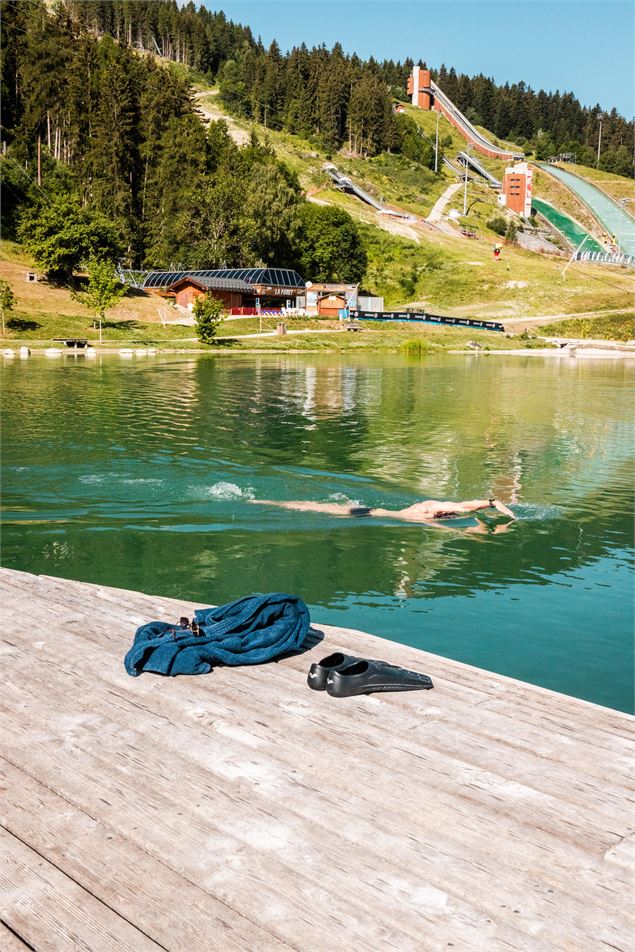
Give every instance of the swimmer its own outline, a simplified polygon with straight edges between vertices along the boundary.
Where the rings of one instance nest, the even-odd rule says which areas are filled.
[[[514,513],[498,499],[490,498],[460,502],[428,500],[414,504],[401,510],[361,507],[335,503],[320,503],[308,501],[295,501],[249,500],[256,504],[271,505],[293,510],[318,512],[338,516],[391,518],[409,522],[436,525],[438,520],[461,518],[474,513],[493,508],[514,521]]]

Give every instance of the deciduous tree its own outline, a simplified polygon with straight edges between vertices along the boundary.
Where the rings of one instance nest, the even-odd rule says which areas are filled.
[[[121,298],[126,294],[126,287],[120,281],[111,262],[103,259],[93,258],[88,263],[88,282],[85,288],[81,290],[74,290],[71,295],[94,313],[99,323],[99,341],[102,342],[102,323],[105,318],[105,312],[116,305]]]
[[[197,297],[193,306],[193,315],[195,320],[197,332],[197,336],[200,342],[206,344],[211,344],[216,335],[217,327],[221,319],[223,307],[222,301],[207,293]]]
[[[13,310],[16,299],[12,288],[6,280],[0,280],[0,310],[2,322],[2,336],[5,337],[5,311],[9,311]]]
[[[41,204],[25,212],[18,228],[18,237],[35,259],[54,279],[67,282],[83,263],[92,258],[114,261],[122,254],[121,232],[117,225],[101,213],[82,205],[75,196],[60,195],[50,202]]]
[[[314,281],[332,281],[358,283],[363,278],[367,265],[367,257],[362,238],[354,221],[346,211],[333,207],[320,206],[307,203],[300,207],[297,214],[292,235],[292,245],[296,255],[297,267],[304,276]]]

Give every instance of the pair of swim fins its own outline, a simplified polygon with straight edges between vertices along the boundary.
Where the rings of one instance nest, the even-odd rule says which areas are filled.
[[[401,692],[417,690],[425,690],[433,688],[432,680],[428,676],[380,661],[359,658],[336,652],[311,666],[307,680],[309,687],[314,690],[326,690],[329,695],[336,697],[345,697],[370,694],[377,692]]]

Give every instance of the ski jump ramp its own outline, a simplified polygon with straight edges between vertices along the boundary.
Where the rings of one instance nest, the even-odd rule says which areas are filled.
[[[433,109],[442,114],[448,119],[478,152],[489,157],[505,161],[522,160],[524,156],[523,152],[509,150],[495,144],[476,128],[452,101],[431,78],[431,71],[425,67],[413,66],[412,72],[407,82],[407,91],[413,105],[426,110]]]
[[[387,207],[358,185],[351,179],[339,171],[335,165],[330,164],[323,167],[329,175],[338,189],[352,193],[366,203],[370,205],[377,210],[380,214],[384,214],[399,218],[408,221],[416,221],[415,216],[409,213],[396,210]]]
[[[614,237],[614,241],[621,253],[630,256],[635,255],[635,221],[629,213],[602,191],[577,175],[556,165],[545,163],[539,163],[540,168],[559,180],[576,195],[581,202],[588,208],[607,234]]]
[[[489,157],[504,160],[522,160],[525,155],[521,152],[506,150],[494,144],[481,133],[476,128],[440,88],[434,81],[430,81],[430,90],[434,98],[434,106],[439,111],[453,124],[478,151]]]
[[[457,160],[464,166],[470,167],[487,180],[491,187],[498,189],[501,188],[502,183],[493,175],[473,156],[468,153],[462,151],[457,154]]]

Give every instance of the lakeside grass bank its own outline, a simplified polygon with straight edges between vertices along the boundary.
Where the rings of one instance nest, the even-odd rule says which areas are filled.
[[[563,337],[623,342],[635,339],[635,310],[588,313],[570,318],[544,316],[544,322],[528,321],[529,329],[511,324],[504,333],[434,324],[424,324],[359,322],[359,331],[347,331],[341,322],[323,318],[290,318],[285,320],[288,333],[278,336],[276,332],[279,317],[225,319],[218,325],[216,341],[208,347],[197,340],[195,327],[183,324],[164,325],[158,322],[129,319],[107,320],[102,325],[103,341],[99,342],[99,331],[89,317],[70,314],[53,314],[17,309],[5,316],[6,334],[0,339],[5,350],[25,345],[35,351],[60,346],[60,339],[83,338],[102,351],[153,347],[160,351],[196,351],[205,352],[236,351],[372,351],[401,352],[420,355],[467,349],[474,344],[484,351],[547,348],[552,346],[541,337]]]
[[[197,340],[195,328],[183,325],[171,326],[133,321],[106,321],[102,327],[103,339],[100,343],[98,329],[76,317],[39,315],[37,320],[15,317],[7,321],[7,335],[1,341],[5,349],[27,346],[34,351],[60,346],[58,338],[84,338],[101,352],[116,351],[121,348],[155,348],[159,351],[237,352],[296,351],[370,352],[381,351],[414,355],[473,349],[493,352],[523,349],[551,348],[542,336],[600,340],[629,341],[635,338],[635,311],[625,311],[604,316],[564,319],[538,325],[529,332],[505,333],[432,324],[377,324],[360,322],[360,330],[353,332],[334,321],[300,319],[286,322],[289,334],[276,335],[277,318],[262,318],[262,337],[259,333],[261,323],[256,319],[222,321],[219,326],[216,341],[210,346],[203,345]]]
[[[635,336],[632,329],[635,275],[624,269],[573,263],[562,280],[562,259],[549,259],[507,246],[501,262],[495,262],[486,242],[461,241],[442,235],[417,242],[384,232],[369,224],[363,226],[369,257],[367,287],[382,290],[386,308],[410,308],[461,317],[499,321],[529,319],[534,337],[543,333],[538,319],[544,316],[546,334],[627,340]],[[292,318],[287,321],[289,329],[306,332],[301,335],[256,338],[245,336],[275,330],[279,317],[224,320],[218,328],[218,337],[227,339],[222,347],[256,350],[398,350],[410,338],[426,341],[431,350],[462,349],[473,337],[486,349],[501,349],[509,345],[501,334],[432,325],[364,325],[360,333],[343,333],[338,322],[319,318]],[[41,278],[33,283],[26,280],[27,271],[39,271],[17,243],[3,240],[0,244],[0,276],[9,282],[17,298],[14,309],[5,313],[5,335],[1,342],[8,347],[23,343],[31,347],[54,347],[56,338],[87,338],[92,344],[99,341],[99,330],[84,306],[72,297],[69,288],[56,286]],[[179,324],[178,310],[167,307],[170,323],[162,323],[161,314],[167,310],[163,299],[133,288],[116,307],[110,310],[102,327],[105,347],[132,346],[190,350],[200,348],[193,325]],[[584,312],[584,320],[578,330],[560,328],[567,314],[576,319]],[[514,347],[530,346],[516,335]],[[515,324],[507,328],[517,335],[522,329]]]

